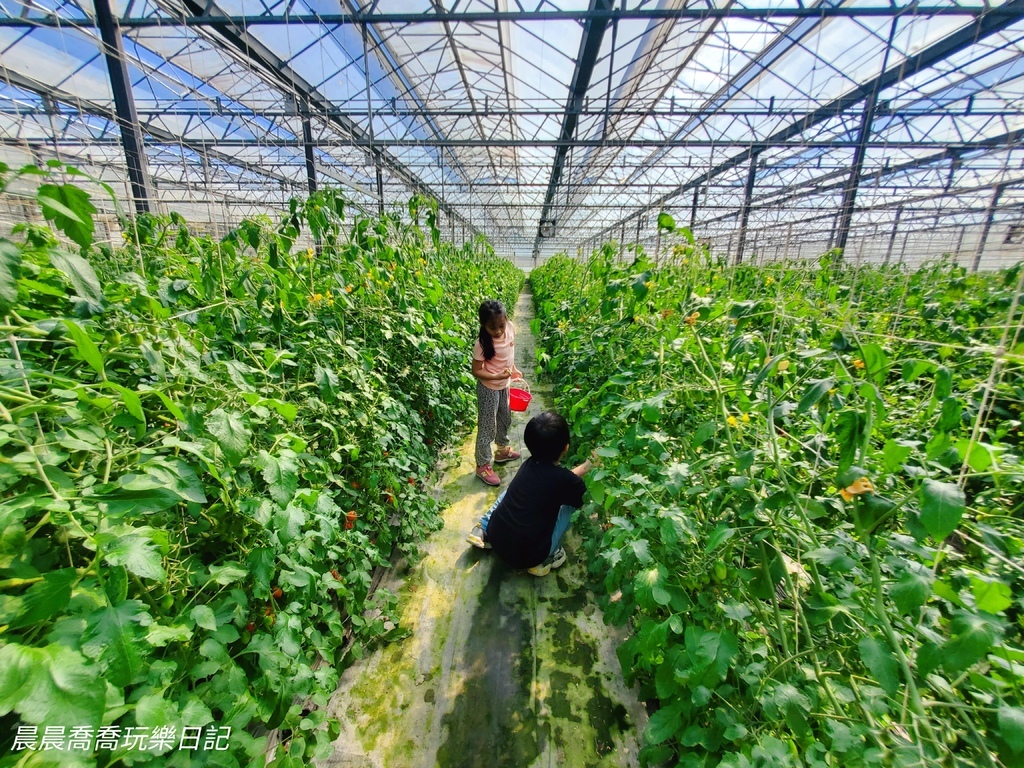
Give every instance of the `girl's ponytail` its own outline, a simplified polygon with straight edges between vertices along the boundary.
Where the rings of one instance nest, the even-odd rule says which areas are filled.
[[[491,360],[495,355],[493,340],[486,328],[491,321],[506,314],[505,307],[500,301],[492,300],[487,300],[482,303],[479,309],[479,318],[480,326],[478,338],[482,348],[485,360]]]

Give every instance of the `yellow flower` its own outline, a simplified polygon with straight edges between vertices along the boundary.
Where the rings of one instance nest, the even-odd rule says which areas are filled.
[[[862,360],[858,359],[853,359],[852,363],[855,369],[865,369],[865,364]]]
[[[768,276],[765,282],[767,286],[769,286],[773,285],[775,281],[773,276]]]
[[[654,282],[649,280],[644,283],[645,287],[649,290],[652,290],[654,286]]]
[[[837,391],[837,388],[830,388],[828,392],[829,395],[835,395]]]
[[[422,272],[420,270],[416,270],[415,272],[415,276],[417,277],[421,277],[422,276]]]
[[[871,481],[866,476],[858,479],[845,489],[840,490],[841,497],[847,502],[852,501],[855,496],[874,491]]]
[[[351,293],[353,289],[352,285],[346,285],[346,293]]]
[[[741,422],[745,424],[750,422],[750,417],[747,413],[743,413],[741,416]]]
[[[312,260],[314,257],[314,251],[312,247],[306,249],[305,255],[307,259]]]
[[[729,416],[727,419],[727,424],[731,427],[738,427],[739,423],[735,416]]]
[[[790,365],[790,360],[783,360],[778,363],[777,368],[778,371],[781,372],[787,371]]]

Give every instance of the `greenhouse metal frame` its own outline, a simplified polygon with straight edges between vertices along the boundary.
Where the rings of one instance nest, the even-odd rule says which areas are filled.
[[[947,253],[969,267],[992,268],[1015,262],[1024,232],[1024,0],[994,3],[803,0],[519,2],[241,2],[237,0],[129,0],[124,4],[27,0],[3,3],[0,19],[0,159],[11,167],[57,159],[113,186],[137,210],[177,211],[217,232],[240,216],[278,211],[290,197],[333,184],[367,210],[390,210],[418,192],[439,200],[444,232],[457,241],[485,234],[499,251],[529,269],[557,252],[584,253],[606,241],[662,250],[656,217],[666,211],[714,251],[734,261],[814,257],[836,247],[850,260],[915,264]],[[26,215],[13,197],[2,214],[8,224]]]

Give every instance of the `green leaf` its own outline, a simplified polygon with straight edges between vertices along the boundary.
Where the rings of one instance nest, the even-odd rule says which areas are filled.
[[[105,385],[118,392],[121,396],[127,410],[130,415],[145,424],[146,420],[144,411],[140,399],[136,393],[129,389],[120,385],[109,382]]]
[[[647,610],[654,610],[658,605],[665,606],[671,601],[671,595],[666,588],[668,573],[664,566],[658,564],[653,567],[639,572],[634,581],[634,589],[637,599],[637,603]]]
[[[197,605],[192,610],[190,614],[197,625],[211,631],[216,631],[217,627],[217,622],[213,611],[209,606],[203,605]]]
[[[81,247],[86,248],[92,243],[94,228],[93,215],[96,211],[87,192],[72,184],[43,184],[37,189],[37,198],[45,218],[54,222],[55,226]]]
[[[83,329],[75,321],[68,319],[62,320],[77,349],[79,357],[103,377],[105,377],[104,363],[103,358],[97,346]]]
[[[242,579],[248,575],[248,571],[235,562],[231,562],[220,566],[210,566],[210,579],[208,581],[222,585],[230,584]]]
[[[174,493],[182,499],[186,501],[202,504],[207,502],[202,483],[190,465],[184,459],[157,457],[142,465],[142,469],[161,487]]]
[[[172,642],[187,642],[193,637],[193,631],[189,628],[183,625],[179,625],[167,626],[158,624],[154,624],[149,627],[147,635],[147,640],[153,647],[163,647]]]
[[[865,363],[865,374],[879,386],[885,383],[890,365],[889,359],[882,348],[879,345],[872,343],[861,345],[860,350],[863,362]]]
[[[950,432],[959,426],[961,422],[962,407],[960,401],[954,397],[948,397],[943,400],[939,419],[935,429],[945,432]]]
[[[46,621],[65,610],[71,598],[72,585],[78,578],[76,568],[66,568],[44,574],[43,581],[32,585],[24,594],[21,612],[10,622],[9,629],[18,629]]]
[[[64,274],[72,285],[77,295],[88,302],[94,309],[99,310],[104,302],[104,295],[100,281],[89,262],[81,256],[60,250],[51,250],[50,255],[50,264]]]
[[[298,486],[298,467],[295,461],[295,454],[287,450],[283,451],[280,457],[274,457],[265,451],[261,449],[257,462],[257,467],[261,469],[262,475],[269,488],[271,497],[280,504],[284,505],[290,501]]]
[[[949,369],[944,366],[938,366],[935,375],[935,383],[934,394],[937,399],[942,400],[950,396],[952,391],[952,375]]]
[[[954,446],[959,454],[975,472],[987,472],[995,462],[995,451],[994,446],[964,438],[957,441]]]
[[[983,658],[996,641],[996,633],[992,625],[982,617],[963,614],[953,620],[950,625],[950,630],[953,637],[942,645],[942,666],[949,675],[958,675]]]
[[[900,440],[893,440],[891,439],[886,441],[883,450],[883,462],[885,469],[889,472],[897,472],[912,453],[913,447]]]
[[[975,599],[976,606],[979,610],[992,614],[1000,614],[1013,604],[1012,593],[1010,586],[1000,581],[993,579],[987,579],[971,578],[972,591]]]
[[[135,682],[145,669],[149,648],[142,631],[142,627],[148,627],[154,621],[140,600],[128,600],[113,606],[109,606],[89,616],[87,626],[82,638],[82,652],[87,656],[98,661],[106,678],[117,687],[123,688]]]
[[[841,411],[836,418],[835,435],[839,448],[838,470],[842,472],[851,466],[859,446],[863,443],[867,426],[867,420],[864,414],[858,411]]]
[[[817,404],[820,400],[829,390],[835,386],[835,379],[827,378],[829,379],[813,380],[809,382],[810,386],[805,391],[799,402],[795,413],[798,415],[804,413]]]
[[[935,370],[936,366],[933,362],[918,360],[905,360],[902,365],[902,377],[904,381],[911,383],[925,373]]]
[[[898,582],[890,589],[890,596],[902,614],[907,615],[913,615],[925,604],[932,593],[932,585],[934,578],[930,572],[923,570],[918,571],[904,570]]]
[[[166,577],[160,554],[152,537],[154,529],[147,526],[135,527],[127,525],[119,525],[97,535],[97,542],[103,552],[104,560],[111,565],[122,566],[138,577],[164,581]]]
[[[20,276],[21,254],[20,248],[9,240],[0,239],[0,314],[6,313],[17,300],[18,292],[18,280]]]
[[[218,408],[211,412],[206,419],[206,427],[216,440],[229,463],[236,466],[248,452],[251,431],[247,427],[241,415],[233,411],[228,411]]]
[[[70,724],[95,727],[99,725],[105,710],[106,684],[99,676],[100,668],[86,664],[82,655],[61,645],[51,645],[41,648],[29,647],[11,643],[0,647],[0,716],[14,710],[25,722],[35,724]]]
[[[708,538],[705,548],[707,552],[712,552],[736,534],[736,530],[724,524],[720,524],[714,530]]]
[[[660,212],[657,218],[657,225],[659,229],[669,232],[675,231],[675,220],[671,215],[665,212]]]
[[[998,711],[997,720],[1000,735],[1014,753],[1024,752],[1024,708],[1001,705]]]
[[[884,690],[891,696],[895,695],[900,684],[897,661],[889,645],[878,637],[870,636],[862,639],[858,645],[863,662]]]
[[[650,717],[644,735],[644,740],[650,745],[657,745],[674,736],[677,730],[682,724],[681,714],[683,707],[683,702],[678,702],[661,708]]]
[[[921,509],[920,521],[929,534],[937,541],[942,541],[955,530],[963,515],[965,507],[965,494],[956,484],[943,483],[927,478],[923,482],[920,492]]]

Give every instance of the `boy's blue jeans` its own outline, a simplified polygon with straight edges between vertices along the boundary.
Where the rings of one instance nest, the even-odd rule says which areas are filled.
[[[561,541],[570,526],[571,519],[571,515],[575,508],[567,505],[562,505],[559,510],[554,529],[552,533],[549,557],[553,556],[561,545]],[[480,520],[481,527],[486,534],[490,518],[504,497],[508,489],[502,491],[494,503]]]

